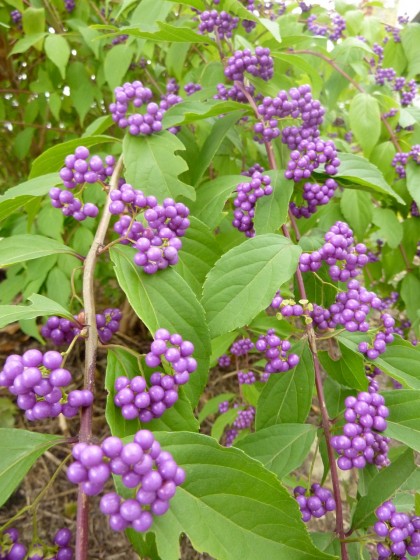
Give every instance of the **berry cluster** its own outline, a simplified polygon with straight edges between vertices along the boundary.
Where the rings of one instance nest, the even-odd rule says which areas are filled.
[[[217,88],[218,93],[213,98],[225,101],[230,100],[236,101],[242,103],[247,103],[248,100],[242,89],[235,85],[229,88],[227,88],[224,84],[218,83]],[[255,91],[255,87],[251,85],[241,86],[249,95],[253,96]]]
[[[244,356],[250,352],[254,347],[254,343],[248,338],[244,338],[236,341],[231,345],[230,349],[230,353],[238,357],[240,356]]]
[[[374,532],[380,537],[384,537],[385,541],[377,544],[378,560],[384,560],[388,558],[405,560],[407,554],[414,557],[420,555],[420,516],[410,516],[404,513],[398,513],[394,505],[391,501],[387,501],[375,510],[375,515],[378,520],[374,525]]]
[[[146,364],[152,368],[162,366],[162,360],[168,362],[175,372],[173,376],[154,371],[150,378],[150,386],[148,390],[146,380],[139,375],[131,379],[124,377],[118,377],[115,382],[116,393],[114,399],[116,406],[120,407],[123,417],[128,420],[139,418],[141,422],[148,422],[163,415],[167,408],[171,407],[178,401],[178,388],[189,381],[190,374],[196,370],[197,366],[196,360],[191,356],[195,348],[191,342],[183,340],[180,334],[171,334],[165,329],[159,329],[155,334],[155,340],[151,346],[151,351],[146,356]]]
[[[243,82],[245,73],[248,73],[255,77],[258,77],[266,81],[270,80],[273,76],[274,66],[273,60],[270,54],[270,49],[259,46],[255,50],[254,56],[249,49],[239,50],[234,53],[234,55],[229,58],[224,72],[226,77],[233,81]]]
[[[297,127],[288,127],[283,130],[282,137],[282,141],[292,150],[285,174],[286,179],[292,179],[297,182],[303,179],[308,179],[311,175],[313,171],[323,164],[325,171],[328,175],[335,175],[338,171],[340,163],[335,145],[332,140],[308,139],[303,138],[303,131]],[[335,191],[337,185],[330,182],[328,186],[327,195],[332,187]],[[315,136],[319,133],[316,129]],[[323,202],[324,205],[329,199]],[[308,128],[305,132],[310,132]]]
[[[99,445],[80,443],[75,445],[72,452],[75,460],[68,468],[67,475],[71,482],[82,485],[83,491],[90,496],[99,494],[112,474],[121,477],[122,484],[127,488],[136,490],[135,498],[124,500],[115,492],[107,493],[102,496],[100,506],[102,513],[109,516],[110,527],[116,531],[122,531],[130,527],[139,532],[147,532],[153,523],[153,515],[163,515],[168,510],[170,499],[175,495],[176,487],[185,481],[185,471],[178,466],[169,452],[163,451],[151,432],[147,430],[140,430],[134,436],[134,442],[125,444],[117,437],[108,437]]]
[[[302,272],[313,271],[317,271],[321,267],[323,262],[329,265],[329,273],[333,281],[345,282],[361,273],[359,268],[364,266],[368,263],[367,250],[365,245],[361,243],[354,245],[354,240],[353,233],[349,226],[344,222],[336,222],[324,236],[325,242],[323,246],[318,250],[311,253],[302,253],[300,257],[299,267]]]
[[[14,528],[10,528],[5,530],[0,536],[0,558],[3,560],[40,560],[47,558],[50,560],[73,560],[73,551],[70,545],[72,534],[70,530],[66,528],[59,529],[56,533],[53,540],[53,546],[46,547],[41,545],[34,545],[28,551],[26,546],[19,542],[19,535],[18,530]]]
[[[317,16],[313,14],[307,18],[307,22],[308,30],[312,32],[315,35],[319,35],[324,37],[328,37],[332,41],[336,41],[341,38],[342,38],[344,30],[346,29],[346,23],[343,17],[338,14],[339,13],[333,12],[330,17],[331,21],[331,29],[327,25],[323,25],[316,22]]]
[[[336,503],[330,490],[322,487],[317,483],[313,483],[310,488],[309,496],[307,491],[304,487],[300,486],[295,487],[293,492],[302,514],[302,520],[307,523],[312,517],[319,518],[323,517],[328,511],[334,511],[336,507]]]
[[[275,333],[274,329],[269,329],[266,335],[261,335],[256,342],[255,346],[258,351],[263,352],[267,362],[265,365],[264,372],[261,377],[261,381],[267,381],[271,374],[276,373],[285,372],[295,367],[299,362],[299,356],[293,353],[289,353],[291,346],[289,341],[280,339]]]
[[[246,183],[240,183],[236,188],[237,195],[233,203],[235,207],[234,218],[232,223],[239,231],[244,232],[247,237],[251,237],[255,236],[254,224],[253,220],[255,213],[255,208],[257,200],[261,197],[271,195],[273,191],[271,184],[271,180],[268,175],[264,175],[259,171],[254,171],[251,177],[251,181]]]
[[[360,352],[366,355],[368,359],[375,360],[380,355],[384,353],[386,349],[386,345],[392,343],[394,340],[394,336],[395,328],[394,330],[395,321],[393,317],[386,313],[382,313],[381,319],[383,330],[377,332],[370,348],[368,342],[359,342],[358,348]]]
[[[392,161],[392,166],[395,167],[396,172],[399,178],[402,179],[406,177],[406,166],[410,158],[417,164],[420,164],[420,143],[412,146],[410,152],[400,152],[396,153]]]
[[[103,183],[112,175],[114,169],[115,161],[114,156],[105,156],[105,164],[99,156],[95,155],[88,160],[90,154],[89,149],[83,146],[78,146],[73,154],[69,155],[65,158],[65,165],[60,171],[60,176],[63,181],[65,189],[73,189],[86,183],[93,184],[98,182]],[[98,213],[98,207],[92,203],[83,204],[71,191],[53,187],[49,192],[52,206],[61,210],[65,216],[72,216],[78,221],[82,221],[89,217],[96,217]]]
[[[83,329],[84,317],[84,311],[74,316],[76,322],[55,316],[49,317],[46,323],[41,329],[41,333],[44,338],[51,341],[57,345],[71,342],[75,336],[80,335]],[[96,322],[99,338],[102,343],[106,343],[110,341],[114,333],[119,330],[120,322],[122,315],[121,311],[117,308],[107,308],[101,313],[96,315]]]
[[[241,408],[239,404],[234,404],[233,408],[238,410],[237,416],[231,426],[226,429],[225,434],[225,446],[228,447],[232,446],[240,431],[250,428],[253,424],[255,416],[255,408],[252,406],[247,406]],[[229,401],[225,401],[219,404],[219,413],[226,413],[229,409]]]
[[[311,316],[315,324],[321,329],[334,328],[338,325],[343,325],[346,330],[350,332],[367,332],[369,328],[369,324],[367,318],[371,308],[379,310],[382,305],[382,301],[378,298],[374,292],[366,290],[357,280],[353,279],[347,283],[347,291],[340,292],[336,297],[335,302],[327,309],[322,308],[321,306],[315,305]]]
[[[318,206],[327,204],[333,196],[338,186],[335,180],[331,178],[328,178],[323,186],[316,183],[305,183],[303,189],[303,199],[307,202],[306,206],[299,207],[293,202],[290,203],[290,209],[295,217],[299,218],[303,217],[308,218],[314,213],[316,212]]]
[[[114,230],[126,239],[121,240],[125,243],[131,242],[137,251],[133,261],[148,274],[152,274],[178,262],[178,252],[182,246],[180,237],[184,236],[186,230],[190,224],[188,217],[189,209],[182,203],[176,203],[172,198],[167,198],[163,201],[163,205],[159,205],[155,196],[145,196],[142,191],[133,189],[131,185],[124,183],[119,189],[111,192],[110,197],[112,201],[109,208],[110,212],[116,215],[127,211],[128,215],[121,216],[114,226]],[[136,215],[140,212],[144,212],[145,224],[135,220]]]
[[[73,12],[76,6],[76,1],[74,0],[64,0],[64,5],[67,12],[69,13]]]
[[[69,155],[65,158],[65,165],[60,171],[60,176],[66,189],[73,189],[79,185],[86,183],[92,184],[98,182],[105,182],[107,178],[111,176],[113,172],[115,163],[115,158],[110,155],[105,157],[105,166],[103,161],[99,156],[95,155],[89,158],[90,154],[89,149],[83,146],[78,146],[73,154]]]
[[[14,24],[18,25],[21,23],[22,19],[22,14],[19,10],[15,9],[17,10],[12,10],[10,13],[11,18]]]
[[[78,412],[79,408],[91,406],[93,399],[93,395],[89,390],[75,391],[70,391],[66,399],[64,388],[72,383],[72,376],[69,370],[63,368],[63,356],[57,351],[48,351],[44,354],[35,348],[25,352],[22,356],[14,354],[8,357],[0,374],[0,387],[7,387],[10,393],[17,396],[17,404],[19,408],[25,411],[25,417],[31,421],[40,420],[52,417],[57,417],[60,413],[69,418],[74,417]]]
[[[160,109],[158,104],[151,102],[152,96],[151,90],[143,85],[141,81],[136,80],[132,83],[126,83],[114,89],[115,97],[115,102],[110,104],[109,109],[112,115],[112,118],[122,130],[128,127],[129,134],[136,136],[140,134],[144,135],[148,135],[162,130],[162,121],[164,110]],[[143,114],[137,112],[127,115],[130,103],[137,109],[146,104],[146,112]]]
[[[202,88],[202,86],[200,84],[192,82],[188,82],[184,87],[184,90],[187,96],[189,96],[196,92],[201,90]]]
[[[250,371],[244,372],[246,371],[238,371],[237,375],[239,384],[242,385],[246,384],[247,385],[251,385],[255,383],[256,381],[256,377],[254,373],[255,372]]]
[[[218,359],[218,363],[219,367],[224,368],[226,368],[230,366],[231,364],[231,359],[229,355],[225,354],[222,354]]]
[[[293,316],[297,317],[302,315],[304,311],[302,304],[298,304],[293,300],[286,300],[280,295],[280,291],[277,291],[270,305],[274,309],[278,309],[283,317],[289,317]]]
[[[233,31],[237,28],[239,21],[239,17],[234,17],[225,11],[218,12],[218,11],[214,9],[209,11],[207,10],[201,13],[200,16],[199,32],[203,34],[215,32],[221,39],[229,38],[232,37]]]
[[[344,415],[346,422],[343,428],[343,435],[331,437],[331,444],[340,456],[336,462],[341,470],[348,470],[354,467],[360,469],[364,468],[367,463],[374,464],[379,467],[384,467],[389,464],[388,453],[388,447],[389,439],[380,433],[386,430],[387,424],[386,419],[390,413],[384,402],[384,398],[372,389],[372,392],[361,392],[355,397],[347,397],[345,401],[346,409]]]

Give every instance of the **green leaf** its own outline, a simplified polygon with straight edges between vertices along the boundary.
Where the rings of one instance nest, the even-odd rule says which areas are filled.
[[[126,420],[121,413],[121,409],[114,404],[115,389],[114,388],[116,379],[121,376],[125,376],[131,379],[136,376],[141,375],[140,365],[138,359],[130,352],[122,348],[117,348],[108,351],[107,367],[105,381],[105,387],[108,393],[107,398],[105,414],[106,419],[113,435],[120,437],[125,437],[136,433],[140,428],[140,424],[139,420]],[[181,388],[179,400],[173,407],[167,410],[161,418],[148,423],[147,428],[153,430],[184,431],[198,431],[199,425],[193,414],[191,406]]]
[[[70,56],[70,49],[69,45],[67,41],[62,35],[54,34],[49,34],[46,39],[44,45],[44,49],[47,56],[58,68],[63,79],[65,78],[67,64]]]
[[[18,40],[11,51],[11,55],[24,53],[28,50],[33,46],[40,43],[47,33],[44,32],[40,33],[31,34],[27,35],[21,39]]]
[[[50,148],[44,152],[33,161],[30,176],[31,179],[44,175],[46,173],[51,173],[56,172],[64,166],[64,160],[66,156],[74,152],[77,147],[81,145],[81,139],[74,139],[57,145]],[[98,136],[84,137],[83,140],[82,145],[88,148],[96,145],[118,141],[111,136],[99,135]]]
[[[387,346],[386,352],[380,356],[372,363],[380,369],[407,387],[413,389],[420,390],[420,372],[418,366],[420,359],[420,348],[408,342],[403,340],[399,337],[395,337],[395,341],[391,344]],[[339,341],[355,352],[358,352],[357,347],[358,343],[368,338],[364,335],[349,333],[342,333],[337,337]]]
[[[124,82],[124,78],[128,70],[133,57],[133,51],[130,45],[123,44],[113,46],[106,54],[103,69],[106,80],[112,90],[113,90]]]
[[[382,392],[382,394],[385,399],[385,403],[391,413],[387,419],[388,426],[386,431],[386,435],[407,445],[415,451],[420,452],[420,391],[406,390],[402,390]]]
[[[365,234],[371,223],[372,219],[372,211],[371,196],[366,192],[345,188],[340,201],[340,207],[344,217],[351,227],[359,240],[363,239]]]
[[[194,158],[194,166],[191,170],[191,180],[194,185],[198,185],[205,171],[211,163],[215,155],[219,149],[225,137],[242,114],[238,112],[233,112],[233,113],[222,118],[217,119],[205,141],[201,150],[197,158]],[[168,114],[169,110],[165,115],[166,116]],[[174,106],[175,109],[178,106]]]
[[[163,119],[163,124],[165,128],[185,124],[189,124],[201,120],[234,112],[233,118],[234,122],[240,119],[243,114],[248,108],[242,103],[231,101],[219,101],[211,99],[206,101],[196,101],[188,100],[175,105],[166,112]]]
[[[56,300],[62,305],[68,305],[70,301],[71,293],[71,288],[70,279],[63,270],[57,267],[55,267],[49,272],[46,284],[47,290],[47,294],[51,299]]]
[[[349,112],[350,128],[354,133],[357,140],[362,147],[367,156],[368,156],[379,139],[381,130],[380,109],[378,100],[370,95],[365,93],[359,93],[353,97],[350,106]]]
[[[400,290],[401,296],[405,304],[405,311],[409,319],[413,324],[418,319],[418,315],[420,308],[420,279],[416,276],[414,272],[409,272],[404,278],[401,284],[401,288]]]
[[[177,273],[174,268],[168,268],[150,276],[142,272],[133,262],[134,251],[130,248],[116,247],[110,251],[118,281],[134,310],[150,331],[154,333],[158,328],[166,328],[172,332],[180,333],[184,339],[192,341],[195,347],[194,356],[198,363],[197,370],[192,374],[189,382],[184,388],[186,394],[193,406],[197,404],[207,381],[209,359],[211,351],[209,334],[204,311],[188,284]]]
[[[194,200],[195,192],[192,187],[179,180],[178,176],[188,169],[185,160],[174,152],[186,149],[181,141],[174,135],[168,132],[164,132],[150,136],[136,137],[126,135],[123,142],[124,161],[126,170],[124,179],[135,188],[140,188],[149,194],[155,196],[161,201],[166,197],[176,198],[181,195]]]
[[[228,198],[232,195],[238,184],[245,181],[246,177],[239,175],[225,175],[218,178],[200,185],[196,192],[196,201],[188,205],[193,214],[212,229],[216,227],[220,222],[222,218],[222,212]]]
[[[419,208],[420,208],[420,166],[412,161],[409,161],[406,167],[407,180],[407,189]]]
[[[207,401],[201,410],[198,416],[198,421],[199,419],[200,424],[209,416],[218,413],[219,408],[219,404],[225,401],[230,401],[235,397],[235,393],[223,393],[213,397]]]
[[[301,465],[308,455],[310,449],[316,434],[316,430],[315,426],[304,424],[276,424],[248,435],[243,439],[234,445],[251,457],[258,460],[269,470],[275,473],[280,479]]]
[[[407,449],[400,457],[389,466],[379,471],[369,484],[367,494],[359,500],[354,511],[352,522],[352,529],[363,528],[373,524],[376,520],[374,513],[375,509],[380,506],[383,502],[391,498],[394,494],[408,479],[416,471],[416,466],[413,459],[413,452]]]
[[[213,234],[208,227],[196,218],[192,216],[190,218],[190,226],[182,240],[182,249],[179,253],[179,262],[177,268],[178,273],[184,278],[199,299],[201,298],[203,284],[208,273],[214,265],[221,255],[221,251]]]
[[[0,221],[8,217],[14,212],[26,204],[32,201],[34,197],[43,196],[49,192],[50,188],[60,183],[61,179],[57,173],[51,173],[22,183],[14,187],[9,188],[0,198]]]
[[[11,323],[25,319],[30,319],[42,316],[46,316],[55,315],[66,318],[72,321],[74,320],[73,315],[63,307],[54,301],[42,295],[33,294],[27,299],[33,303],[29,306],[19,305],[4,305],[0,306],[0,329]]]
[[[44,31],[45,25],[45,12],[44,8],[38,8],[30,7],[23,11],[22,18],[23,29],[26,35],[41,33]]]
[[[63,253],[76,255],[74,250],[55,240],[45,237],[37,235],[15,235],[9,238],[0,239],[0,267],[9,266],[13,264],[54,254]]]
[[[283,171],[270,171],[267,173],[272,179],[271,183],[273,187],[273,192],[270,196],[265,196],[258,200],[255,211],[254,226],[257,235],[275,232],[279,230],[282,225],[286,222],[288,216],[289,204],[290,199],[293,192],[294,184],[292,181],[285,179]]]
[[[412,23],[406,26],[405,26],[401,33],[401,39],[405,54],[408,61],[408,78],[413,78],[420,73],[420,53],[418,47],[420,40],[420,25],[417,23]]]
[[[393,190],[387,182],[377,167],[364,158],[354,154],[340,153],[339,158],[341,162],[338,172],[334,177],[345,187],[361,189],[376,194],[388,195],[393,197],[402,204],[405,204],[403,199],[396,193]]]
[[[186,481],[177,490],[167,514],[155,519],[152,530],[155,534],[159,555],[166,560],[176,560],[180,557],[179,536],[185,532],[195,549],[219,560],[237,560],[263,558],[279,560],[326,560],[333,559],[315,548],[311,542],[305,526],[301,520],[298,505],[272,473],[264,469],[262,465],[235,448],[222,448],[212,438],[199,434],[177,433],[156,434],[162,447],[173,455],[176,462],[186,470]]]
[[[262,310],[268,307],[278,286],[288,281],[296,270],[301,249],[293,244],[286,238],[273,234],[265,234],[248,239],[223,255],[217,262],[208,275],[204,285],[202,303],[206,312],[209,326],[212,337],[216,336],[247,324]]]
[[[213,40],[206,35],[201,35],[187,27],[179,27],[160,21],[156,21],[159,31],[148,31],[139,29],[138,26],[132,27],[123,27],[114,33],[110,34],[110,36],[121,34],[121,33],[136,37],[158,42],[187,43],[196,44],[205,43],[207,47],[212,45],[216,48],[216,45]],[[112,31],[116,29],[114,26],[101,26],[100,29],[108,28]]]
[[[330,377],[342,385],[361,391],[367,391],[368,386],[368,382],[365,371],[364,360],[362,354],[356,354],[343,345],[339,343],[339,352],[341,355],[336,359],[332,359],[327,351],[319,352],[319,356],[322,366]]]
[[[372,212],[372,220],[375,225],[379,227],[378,236],[385,239],[388,244],[391,248],[396,248],[401,243],[403,236],[403,229],[402,224],[398,219],[394,211],[387,209],[375,207]]]
[[[26,474],[35,462],[43,453],[56,444],[63,441],[62,437],[54,435],[50,435],[27,431],[22,429],[12,429],[0,428],[0,506],[6,503],[9,497],[18,486]]]
[[[335,418],[344,411],[345,407],[344,401],[347,396],[354,395],[354,390],[346,389],[341,385],[337,383],[329,377],[327,377],[324,382],[324,391],[326,404],[327,408],[330,418]]]
[[[304,423],[310,411],[314,384],[314,369],[312,357],[307,342],[300,342],[293,348],[293,352],[299,356],[300,360],[298,364],[293,370],[283,373],[271,375],[260,396],[256,412],[256,427],[257,431],[272,425],[286,423]]]
[[[222,437],[226,427],[232,424],[238,415],[238,409],[229,409],[229,410],[219,415],[213,423],[211,429],[211,436],[218,441],[220,441]]]

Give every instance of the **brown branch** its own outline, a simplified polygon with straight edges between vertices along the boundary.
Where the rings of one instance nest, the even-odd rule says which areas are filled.
[[[103,244],[111,216],[109,209],[111,201],[108,195],[106,204],[92,244],[85,260],[83,278],[83,294],[85,317],[88,333],[85,345],[85,361],[84,388],[94,392],[94,382],[98,342],[98,334],[96,324],[94,274],[99,249]],[[87,560],[88,556],[88,497],[79,486],[77,512],[76,553],[76,560]],[[93,407],[82,408],[79,442],[89,442],[92,436],[92,419]],[[123,163],[122,155],[120,156],[111,178],[109,192],[117,189]]]

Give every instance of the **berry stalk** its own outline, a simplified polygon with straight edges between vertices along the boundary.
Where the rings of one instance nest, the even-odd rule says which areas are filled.
[[[109,209],[111,201],[109,195],[92,244],[84,262],[83,283],[83,297],[86,323],[88,331],[85,346],[85,359],[84,388],[94,393],[94,381],[98,343],[98,332],[96,324],[96,317],[94,283],[94,272],[99,251],[104,242],[111,216]],[[85,493],[79,488],[77,508],[77,522],[75,556],[77,560],[87,560],[88,556],[88,499]],[[79,442],[89,442],[92,435],[92,419],[93,405],[82,409],[79,437]],[[123,158],[120,156],[110,181],[109,193],[117,189],[123,163]]]

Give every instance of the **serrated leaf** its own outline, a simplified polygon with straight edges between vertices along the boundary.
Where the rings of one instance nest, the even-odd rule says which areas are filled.
[[[396,248],[401,243],[403,236],[403,229],[402,224],[398,219],[394,211],[388,209],[375,207],[372,212],[372,220],[375,225],[379,227],[378,236],[386,240],[386,241],[391,248]]]
[[[213,40],[206,35],[201,35],[187,27],[178,27],[162,21],[156,21],[159,30],[155,31],[140,30],[138,26],[123,27],[114,32],[109,34],[108,36],[113,36],[123,33],[135,37],[158,42],[185,43],[197,44],[204,43],[208,46],[216,46]],[[101,29],[109,28],[112,32],[116,28],[112,26],[100,26]],[[99,26],[94,27],[99,28]]]
[[[235,190],[238,184],[245,181],[246,177],[239,175],[226,175],[200,185],[196,192],[196,201],[189,205],[191,212],[211,229],[215,228],[220,222],[222,218],[222,212],[226,202]]]
[[[213,397],[207,401],[201,410],[198,416],[198,420],[201,424],[209,415],[216,414],[219,409],[219,404],[225,401],[230,401],[235,397],[235,393],[223,393]]]
[[[309,413],[311,405],[314,385],[314,369],[312,357],[307,341],[298,343],[292,350],[299,356],[300,360],[297,366],[288,372],[271,375],[260,396],[256,412],[256,431],[276,424],[289,423],[304,423]]]
[[[216,263],[214,267],[209,273],[203,288],[203,296],[202,303],[206,313],[211,335],[213,337],[250,323],[255,316],[262,310],[268,307],[278,286],[288,281],[296,270],[301,249],[280,235],[266,234],[249,239],[224,254]]]
[[[113,247],[110,252],[119,284],[125,293],[135,312],[145,324],[151,333],[162,327],[181,334],[183,338],[192,341],[195,347],[194,356],[198,363],[197,370],[192,374],[189,382],[184,387],[185,392],[194,407],[196,406],[207,381],[209,359],[211,351],[209,334],[204,312],[194,293],[182,277],[178,275],[175,269],[170,267],[150,276],[142,272],[133,262],[134,251],[127,247]]]
[[[401,389],[397,391],[389,391],[381,393],[385,399],[385,403],[391,413],[387,419],[388,427],[387,425],[386,435],[405,444],[415,451],[420,452],[420,391],[406,390]]]
[[[76,255],[74,250],[53,239],[37,235],[15,235],[9,238],[0,239],[0,268],[8,266],[17,263],[24,262],[28,260],[35,259],[49,255],[62,253]]]
[[[353,131],[357,140],[362,147],[367,156],[368,156],[379,139],[381,130],[380,109],[379,104],[377,99],[370,95],[365,93],[359,93],[353,97],[350,104],[349,117],[351,130]]]
[[[243,439],[234,445],[251,457],[258,460],[269,470],[275,473],[280,479],[301,465],[307,456],[316,435],[316,427],[306,424],[276,424],[248,435]]]
[[[74,320],[73,315],[67,310],[59,304],[43,295],[34,294],[28,297],[28,300],[32,302],[32,305],[27,306],[21,305],[4,305],[0,306],[0,329],[11,323],[17,321],[24,319],[30,319],[42,316],[46,316],[55,315],[66,318],[72,321]]]
[[[54,435],[50,435],[27,431],[22,429],[12,429],[0,428],[0,507],[4,504],[13,492],[19,485],[26,474],[35,462],[43,453],[56,444],[63,441],[62,437]]]
[[[31,179],[44,175],[46,173],[51,173],[56,172],[63,167],[65,157],[73,152],[78,146],[82,145],[88,148],[101,144],[119,141],[111,136],[99,135],[98,136],[84,137],[82,142],[78,139],[71,140],[67,142],[61,143],[50,148],[44,152],[33,161],[30,176]]]
[[[420,166],[412,161],[409,161],[406,167],[407,183],[407,188],[410,194],[417,205],[420,209]]]
[[[14,187],[9,188],[0,198],[0,221],[6,218],[14,212],[29,202],[33,200],[34,197],[43,196],[49,192],[50,188],[60,183],[62,181],[57,173],[51,173],[22,183]]]
[[[361,189],[376,194],[388,195],[391,196],[401,203],[405,204],[403,199],[394,191],[386,181],[383,175],[376,166],[371,163],[366,159],[358,155],[345,153],[340,153],[339,158],[341,162],[338,172],[334,177],[344,184],[345,187]]]
[[[417,23],[411,23],[404,28],[401,33],[401,39],[405,54],[408,61],[408,77],[409,79],[414,77],[420,73],[420,53],[418,47],[420,39],[420,25]]]
[[[189,124],[194,122],[212,117],[234,112],[235,114],[233,118],[234,122],[240,119],[243,114],[247,109],[246,105],[233,101],[219,101],[215,100],[201,101],[194,101],[188,100],[172,106],[165,114],[163,120],[163,124],[165,128],[185,124]]]
[[[356,236],[360,240],[362,240],[372,220],[372,211],[371,196],[367,193],[362,191],[350,189],[344,189],[340,202],[340,208],[346,220],[353,230]]]
[[[211,430],[211,436],[218,441],[220,441],[223,435],[225,428],[234,422],[238,415],[238,409],[230,409],[225,412],[219,415],[218,416],[212,425]]]
[[[293,192],[294,184],[292,181],[285,179],[283,171],[269,171],[267,174],[272,178],[271,183],[273,187],[273,193],[258,200],[256,205],[254,223],[254,227],[257,235],[278,231],[282,225],[286,222],[288,216],[289,204],[291,196]]]
[[[416,466],[413,459],[413,452],[408,449],[395,461],[389,466],[379,471],[369,484],[367,494],[359,500],[354,511],[352,522],[352,529],[367,527],[373,524],[376,520],[374,513],[375,509],[385,501],[392,497],[395,492],[401,487],[416,470]]]
[[[179,175],[188,169],[185,160],[174,152],[185,150],[184,145],[176,136],[168,132],[148,136],[138,137],[126,135],[123,142],[124,161],[126,170],[125,175],[126,181],[135,187],[144,190],[147,194],[156,196],[160,202],[167,197],[177,198],[180,194],[194,201],[196,191],[190,186],[178,179]]]
[[[177,490],[167,514],[155,519],[152,530],[155,534],[159,555],[166,560],[177,560],[179,556],[179,534],[185,533],[197,551],[206,553],[219,560],[242,560],[246,558],[269,558],[279,560],[331,560],[333,557],[324,554],[314,547],[301,519],[297,504],[272,473],[263,468],[261,464],[234,448],[222,448],[211,438],[198,434],[177,433],[155,434],[163,448],[171,453],[175,459],[186,471],[186,481]]]
[[[131,63],[133,56],[133,51],[130,45],[123,44],[113,46],[113,48],[109,50],[105,56],[103,69],[106,80],[112,90],[124,82],[124,78]]]
[[[411,344],[397,336],[392,344],[387,345],[386,352],[372,362],[377,367],[405,386],[413,389],[420,390],[420,372],[418,366],[420,362],[420,348]],[[367,339],[366,335],[351,333],[342,333],[336,338],[353,351],[358,352],[357,347],[359,342]]]
[[[228,132],[240,117],[242,113],[234,112],[233,113],[221,118],[217,119],[205,141],[197,158],[194,158],[194,166],[191,170],[191,177],[193,185],[198,185],[205,171],[209,166]]]
[[[37,33],[27,35],[23,38],[18,40],[11,51],[11,55],[24,53],[28,50],[33,46],[41,42],[48,33],[43,32]]]
[[[49,34],[45,40],[44,47],[45,52],[47,56],[58,68],[63,79],[65,78],[67,64],[70,56],[70,47],[68,43],[65,38],[61,35],[55,34]]]
[[[360,391],[367,391],[368,387],[368,382],[365,371],[364,360],[362,354],[356,354],[342,344],[339,344],[339,351],[340,355],[336,360],[332,359],[328,353],[323,351],[319,352],[319,358],[322,365],[325,370],[330,377],[342,385]]]
[[[179,253],[179,262],[177,268],[178,273],[184,278],[199,299],[201,298],[203,284],[208,273],[222,254],[215,237],[208,227],[197,219],[192,216],[190,218],[190,226],[187,230],[185,235],[182,239],[182,249]]]
[[[408,317],[413,324],[418,318],[418,313],[420,309],[420,280],[414,272],[409,272],[404,278],[401,284],[401,296],[405,304],[405,310]]]

